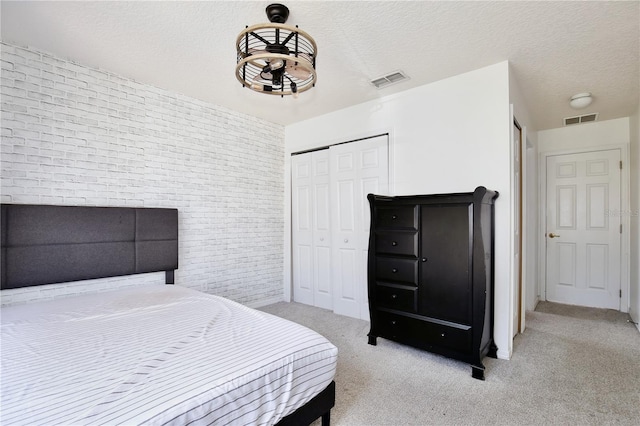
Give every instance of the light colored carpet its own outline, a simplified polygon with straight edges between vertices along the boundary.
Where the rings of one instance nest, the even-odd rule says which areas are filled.
[[[584,308],[541,302],[535,312],[528,312],[526,318],[527,330],[515,338],[513,356],[510,361],[484,358],[486,381],[473,380],[470,367],[466,364],[379,338],[377,346],[367,345],[368,322],[337,315],[329,311],[301,304],[281,302],[260,309],[302,324],[322,334],[339,348],[336,382],[336,405],[331,413],[332,425],[640,425],[640,334],[628,320],[628,315],[615,311]]]

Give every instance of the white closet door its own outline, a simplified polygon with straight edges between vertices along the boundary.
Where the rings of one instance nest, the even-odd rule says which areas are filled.
[[[388,139],[385,135],[369,139],[332,146],[329,151],[330,165],[332,226],[331,238],[333,242],[332,251],[333,311],[338,314],[369,320],[367,289],[367,260],[370,218],[368,202],[366,197],[368,193],[388,194]]]
[[[295,155],[291,159],[292,181],[292,243],[293,287],[293,295],[294,301],[313,305],[313,272],[312,249],[312,175],[311,154]]]
[[[331,280],[330,191],[329,182],[329,154],[327,149],[310,153],[292,156],[292,242],[293,288],[294,301],[328,309],[332,309]]]
[[[314,306],[332,310],[331,261],[331,218],[330,209],[329,154],[328,150],[312,152],[313,188],[313,250],[314,272]]]

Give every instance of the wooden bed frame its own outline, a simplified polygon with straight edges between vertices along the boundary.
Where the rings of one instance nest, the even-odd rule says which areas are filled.
[[[174,284],[174,272],[178,267],[178,209],[34,205],[20,204],[2,204],[0,208],[1,236],[1,289],[11,289],[83,280],[152,272],[164,271],[167,284]],[[335,405],[335,383],[331,382],[325,389],[306,404],[281,420],[278,426],[293,426],[309,424],[322,416],[322,426],[330,426],[330,409]]]

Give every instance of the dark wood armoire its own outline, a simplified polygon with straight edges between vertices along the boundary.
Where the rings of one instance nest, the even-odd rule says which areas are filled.
[[[408,196],[384,196],[369,194],[371,217],[368,262],[368,291],[371,325],[368,344],[376,345],[378,336],[469,363],[472,368],[472,377],[484,380],[483,356],[496,357],[497,348],[493,340],[494,225],[494,201],[498,196],[497,192],[479,186],[474,192]]]

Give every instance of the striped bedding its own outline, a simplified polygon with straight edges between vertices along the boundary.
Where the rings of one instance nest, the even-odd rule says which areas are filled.
[[[176,286],[167,285],[138,288],[19,306],[2,307],[1,425],[110,425],[114,424],[177,425],[240,425],[273,424],[303,405],[332,382],[336,368],[337,348],[322,336],[302,326],[219,297]]]

